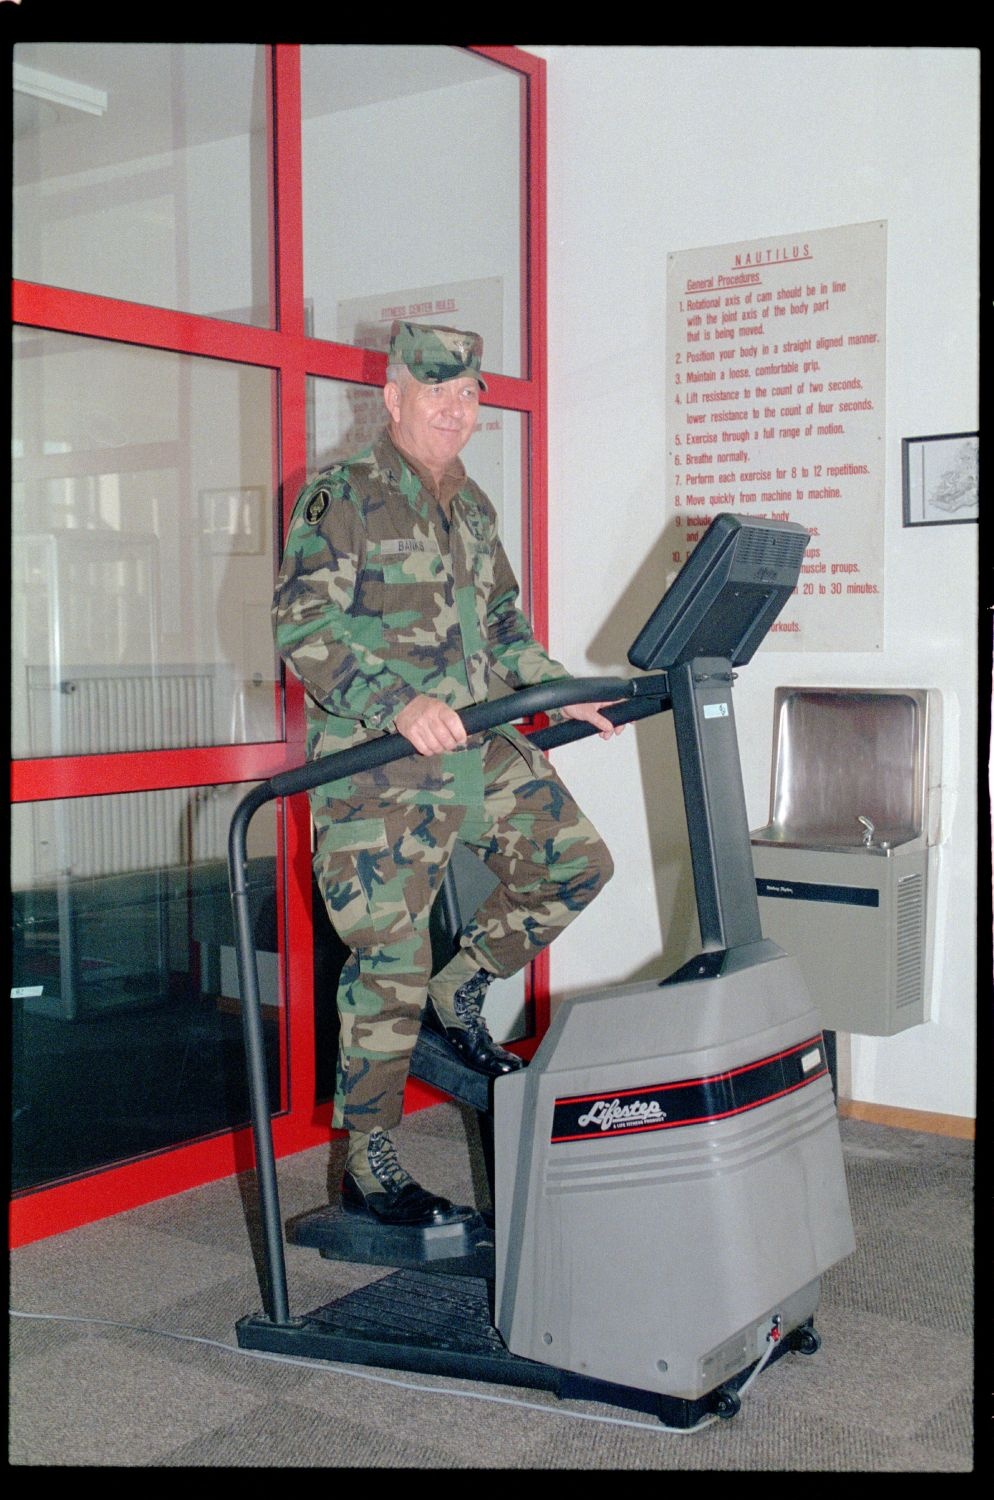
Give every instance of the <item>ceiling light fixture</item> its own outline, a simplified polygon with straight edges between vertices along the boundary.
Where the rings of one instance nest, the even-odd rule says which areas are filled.
[[[13,86],[15,91],[96,116],[102,116],[106,113],[108,98],[107,92],[46,72],[25,66],[15,62],[13,68]]]

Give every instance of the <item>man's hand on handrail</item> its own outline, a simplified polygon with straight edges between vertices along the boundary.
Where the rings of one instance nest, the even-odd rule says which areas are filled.
[[[620,733],[626,726],[622,724],[614,724],[603,715],[601,709],[626,700],[615,699],[586,703],[582,703],[564,707],[560,710],[567,718],[591,724],[598,732],[602,739],[607,740]]]
[[[456,711],[438,699],[421,694],[410,701],[394,718],[394,727],[421,755],[434,755],[463,748],[467,739],[467,733]]]
[[[422,694],[413,699],[394,717],[395,730],[410,742],[420,755],[432,755],[461,749],[469,737],[457,712],[438,699]],[[624,725],[615,725],[602,714],[601,709],[626,700],[612,699],[564,706],[560,711],[568,718],[590,724],[604,740],[609,740],[622,731]]]

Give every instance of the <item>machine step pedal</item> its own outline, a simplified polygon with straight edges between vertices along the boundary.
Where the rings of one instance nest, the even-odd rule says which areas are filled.
[[[303,1215],[287,1223],[286,1234],[290,1243],[318,1250],[323,1258],[372,1265],[421,1268],[434,1274],[441,1272],[462,1277],[492,1277],[494,1273],[494,1231],[492,1221],[478,1213],[464,1223],[424,1228],[409,1228],[371,1223],[363,1217],[346,1213],[338,1206],[328,1206]]]
[[[413,1076],[482,1114],[490,1114],[492,1107],[492,1080],[468,1067],[457,1058],[443,1038],[422,1029],[412,1054],[409,1071]]]

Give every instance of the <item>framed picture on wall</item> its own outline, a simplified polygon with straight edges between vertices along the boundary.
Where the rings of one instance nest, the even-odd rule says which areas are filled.
[[[951,434],[905,438],[902,442],[903,526],[941,525],[977,522],[979,517],[979,433],[956,433]]]
[[[200,491],[201,531],[210,552],[252,554],[261,552],[263,530],[262,526],[265,492],[261,487],[235,487]]]

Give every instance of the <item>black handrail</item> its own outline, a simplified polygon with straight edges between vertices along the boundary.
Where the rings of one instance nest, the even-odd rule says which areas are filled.
[[[263,1227],[267,1280],[264,1296],[269,1320],[282,1326],[290,1322],[286,1271],[269,1102],[256,955],[252,931],[247,880],[247,830],[252,817],[264,803],[419,753],[402,735],[389,734],[315,760],[259,783],[238,803],[229,828],[228,859],[252,1125]],[[618,725],[667,710],[671,706],[666,672],[633,679],[613,677],[558,680],[530,687],[461,711],[459,715],[468,734],[485,732],[511,722],[579,703],[615,700],[604,715]],[[572,720],[535,731],[528,739],[540,749],[549,749],[598,733],[594,725]]]

